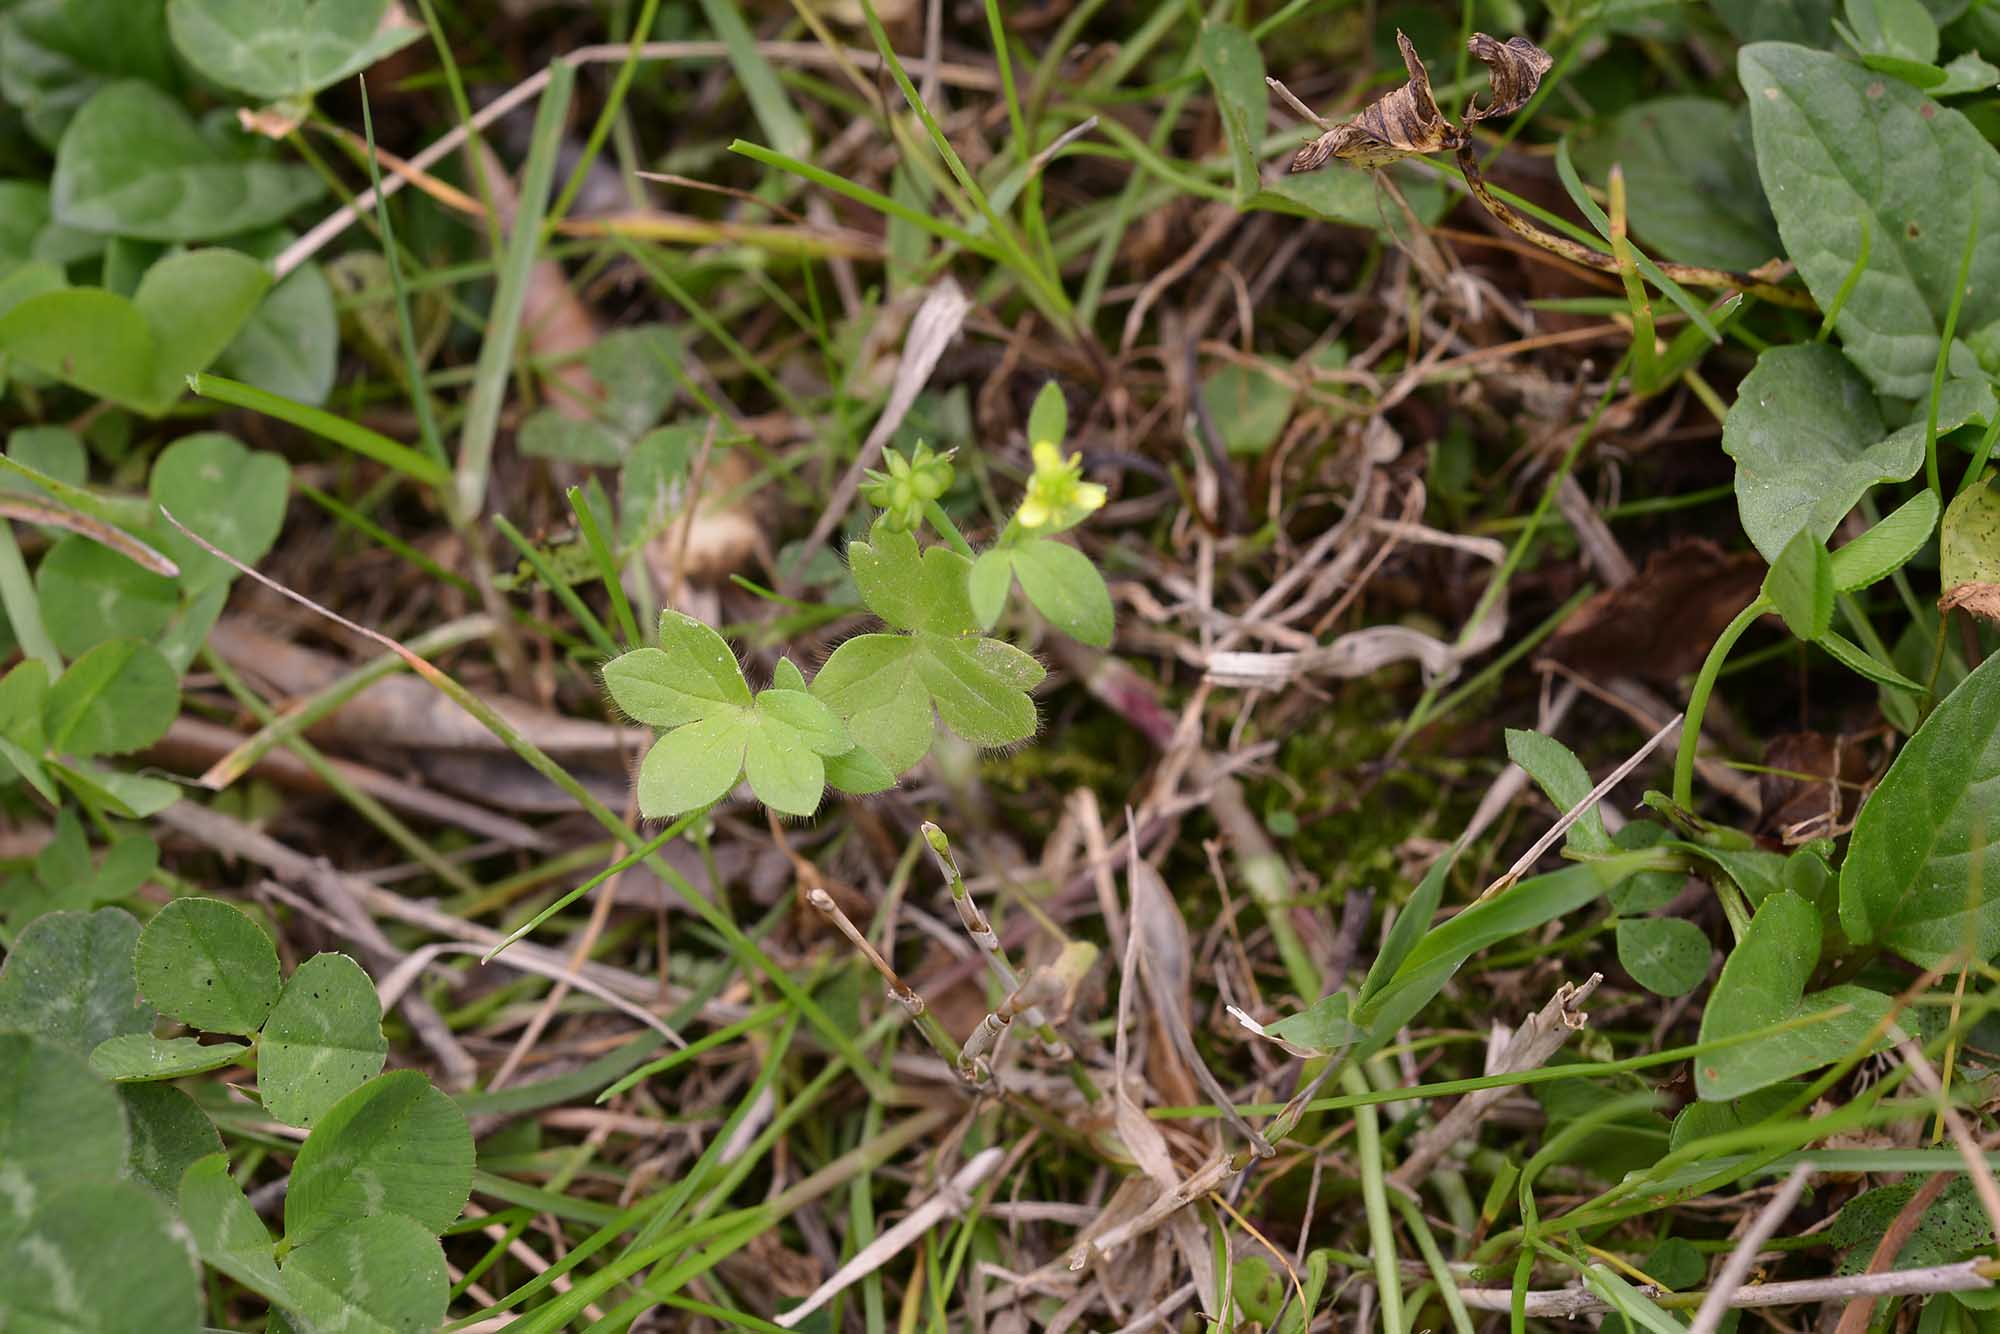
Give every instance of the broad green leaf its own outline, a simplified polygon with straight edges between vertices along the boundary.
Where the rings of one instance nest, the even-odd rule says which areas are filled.
[[[1838,9],[1838,0],[1711,0],[1712,7],[1738,40],[1744,43],[1772,41],[1794,42],[1810,46],[1827,46],[1834,41],[1833,21]]]
[[[1840,919],[1846,935],[1857,944],[1878,943],[1923,968],[1935,966],[1962,949],[1981,961],[2000,951],[2000,903],[1993,850],[2000,834],[2000,656],[1990,657],[1943,700],[1902,748],[1859,814],[1840,879]]]
[[[1834,587],[1830,557],[1821,542],[1811,533],[1803,529],[1792,537],[1771,566],[1763,583],[1763,595],[1776,609],[1795,637],[1811,642],[1826,634],[1831,627]]]
[[[48,771],[74,791],[122,818],[147,819],[180,799],[181,789],[174,783],[141,775],[126,773],[83,761],[62,761],[50,758],[47,763]]]
[[[103,289],[56,287],[29,297],[0,314],[0,349],[40,372],[149,416],[161,415],[184,393],[186,375],[204,369],[222,352],[251,315],[270,283],[264,266],[232,250],[205,249],[167,256],[149,269],[131,299]]]
[[[1940,538],[1940,572],[1942,584],[1947,592],[1969,585],[2000,585],[2000,475],[1990,469],[1959,491],[1944,512]]]
[[[1820,918],[1813,906],[1789,892],[1774,893],[1759,907],[1747,931],[1725,963],[1704,1012],[1698,1041],[1707,1043],[1805,1016],[1826,1016],[1782,1032],[1704,1053],[1694,1061],[1697,1095],[1707,1101],[1731,1099],[1839,1060],[1861,1046],[1874,1022],[1889,1013],[1889,997],[1855,986],[1842,986],[1807,995],[1804,988],[1821,954]]]
[[[272,288],[215,362],[215,369],[221,374],[312,407],[322,405],[332,391],[339,352],[338,318],[331,287],[322,268],[315,262],[300,265]]]
[[[1365,1030],[1352,1021],[1353,999],[1344,990],[1321,997],[1304,1010],[1264,1027],[1262,1034],[1296,1056],[1309,1057],[1329,1055],[1361,1041],[1366,1035]]]
[[[90,1053],[90,1066],[99,1077],[115,1082],[142,1082],[174,1079],[237,1064],[251,1050],[247,1044],[227,1042],[205,1045],[192,1038],[161,1039],[148,1034],[127,1034],[106,1039]]]
[[[50,207],[47,187],[39,182],[20,180],[0,180],[0,273],[5,273],[33,259],[36,239],[49,220]]]
[[[925,630],[941,636],[964,634],[976,627],[966,593],[971,562],[942,546],[921,551],[913,534],[895,531],[878,522],[868,541],[850,545],[849,564],[857,588],[865,604],[893,628],[909,631]]]
[[[202,1327],[197,1266],[172,1210],[150,1191],[128,1182],[104,1181],[73,1185],[48,1199],[29,1221],[25,1233],[0,1250],[0,1270],[9,1280],[0,1284],[0,1329],[113,1334],[193,1334]]]
[[[895,786],[896,777],[882,760],[859,744],[838,755],[826,757],[823,762],[827,784],[840,791],[856,795],[865,795],[880,792]]]
[[[773,810],[800,817],[810,816],[817,810],[826,783],[823,757],[800,740],[802,735],[790,727],[759,725],[750,729],[745,756],[746,776],[757,798]]]
[[[1837,592],[1853,592],[1871,585],[1905,565],[1928,541],[1939,520],[1939,504],[1935,493],[1925,488],[1867,531],[1831,553],[1832,578]]]
[[[177,101],[144,82],[121,82],[100,90],[81,108],[62,135],[51,183],[53,210],[58,221],[84,230],[170,242],[207,241],[271,225],[321,194],[322,182],[307,167],[232,156],[201,131]]]
[[[1258,145],[1267,128],[1268,96],[1261,53],[1255,40],[1244,30],[1224,24],[1204,23],[1197,41],[1197,56],[1202,69],[1214,91],[1216,105],[1230,153],[1236,203],[1240,206],[1256,194],[1259,183]]]
[[[217,83],[263,101],[302,98],[345,79],[423,35],[424,30],[390,0],[168,0],[167,15],[174,43],[193,67]]]
[[[1740,270],[1757,267],[1784,253],[1750,150],[1748,118],[1742,109],[1709,97],[1672,96],[1639,103],[1621,112],[1605,133],[1579,146],[1578,161],[1601,181],[1614,163],[1623,168],[1632,205],[1631,228],[1663,258],[1685,263]]]
[[[272,1302],[290,1306],[293,1298],[278,1270],[273,1239],[241,1188],[231,1176],[226,1155],[216,1151],[191,1164],[179,1179],[177,1193],[180,1210],[203,1261]]]
[[[1579,760],[1562,742],[1538,732],[1507,728],[1506,743],[1509,759],[1522,768],[1536,783],[1560,812],[1567,812],[1584,799],[1595,786]],[[1566,845],[1579,851],[1591,853],[1609,852],[1612,845],[1599,808],[1594,806],[1577,819],[1568,832]]]
[[[77,534],[61,537],[36,568],[35,579],[46,630],[64,656],[75,659],[105,641],[123,636],[151,639],[167,626],[179,604],[180,591],[176,581],[141,568],[122,554]]]
[[[60,893],[74,893],[84,890],[94,877],[87,839],[80,820],[74,811],[64,807],[57,815],[53,835],[36,856],[34,863],[34,877],[44,885]],[[87,907],[96,905],[76,904],[64,906]]]
[[[1209,411],[1221,435],[1225,452],[1235,456],[1259,456],[1275,445],[1291,415],[1299,392],[1291,369],[1270,361],[1268,371],[1228,360],[1207,375],[1201,388]],[[1314,175],[1347,170],[1341,167],[1329,167]]]
[[[755,726],[746,710],[733,708],[668,732],[652,746],[642,761],[637,786],[638,806],[646,818],[660,818],[696,809],[720,799],[734,787],[742,773],[746,748]]]
[[[1742,48],[1737,65],[1751,108],[1760,171],[1787,250],[1821,309],[1829,309],[1862,254],[1864,230],[1869,240],[1869,260],[1835,322],[1844,344],[1878,390],[1910,400],[1928,395],[1939,339],[1975,210],[1982,220],[2000,219],[2000,154],[1960,112],[1940,106],[1915,89],[1835,56],[1784,44],[1762,43]],[[1957,328],[1976,332],[2000,318],[2000,226],[1982,224]]]
[[[1110,646],[1114,627],[1114,611],[1105,581],[1089,558],[1073,546],[1047,538],[1030,538],[1013,550],[1012,570],[1030,601],[1054,626],[1082,642],[1101,648]]]
[[[1620,964],[1642,986],[1657,995],[1675,997],[1689,993],[1706,977],[1712,951],[1707,937],[1694,923],[1675,917],[1621,918],[1616,927],[1616,945]]]
[[[1027,432],[1030,443],[1047,442],[1059,445],[1066,440],[1068,428],[1068,411],[1065,397],[1056,381],[1050,378],[1039,391],[1030,409]],[[1260,106],[1263,95],[1260,78]]]
[[[52,150],[77,109],[107,82],[136,77],[169,88],[178,82],[163,7],[153,3],[134,4],[129,0],[22,0],[0,15],[0,99],[13,105],[37,141]]]
[[[1766,560],[1774,563],[1788,541],[1802,529],[1823,543],[1868,489],[1879,482],[1907,480],[1923,467],[1925,423],[1921,420],[1893,432],[1886,431],[1868,383],[1839,352],[1823,343],[1771,347],[1744,380],[1723,424],[1723,448],[1736,462],[1735,487],[1740,517],[1746,533]],[[1938,409],[1941,434],[1994,411],[1993,393],[1983,386],[1955,379],[1947,383]]]
[[[664,427],[644,434],[625,457],[619,480],[619,530],[622,542],[639,542],[670,517],[685,499],[685,483],[703,432],[698,428],[686,424]]]
[[[221,1140],[212,1122],[191,1097],[177,1088],[160,1084],[131,1084],[117,1090],[126,1112],[131,1141],[127,1176],[150,1187],[169,1200],[176,1199],[184,1170],[199,1158],[221,1150]]]
[[[517,447],[522,454],[590,466],[616,466],[624,459],[626,445],[605,426],[595,421],[570,418],[549,407],[533,412],[523,423],[517,437]]]
[[[308,1127],[343,1097],[381,1071],[389,1046],[381,1028],[382,1011],[375,986],[358,964],[343,954],[322,953],[303,963],[290,978],[263,1025],[258,1054],[258,1088],[267,1112],[287,1124]]]
[[[74,486],[82,486],[87,479],[88,461],[86,446],[76,434],[65,427],[37,426],[19,428],[8,435],[6,449],[8,457],[56,480]],[[0,477],[0,489],[46,494],[46,489],[18,474],[11,471]]]
[[[57,1044],[84,1058],[101,1042],[117,1035],[150,1033],[158,1015],[154,1007],[141,1001],[134,978],[134,953],[141,932],[137,920],[121,909],[107,908],[92,913],[58,912],[38,917],[19,935],[0,970],[0,1030],[17,1029]]]
[[[670,610],[660,613],[660,649],[637,649],[607,663],[603,671],[606,686],[620,709],[637,722],[656,727],[674,727],[751,703],[751,695],[733,652],[719,634],[695,618]]]
[[[857,743],[872,752],[893,774],[905,772],[927,754],[934,734],[933,710],[958,735],[980,747],[1010,744],[1032,735],[1039,721],[1029,691],[1045,674],[1032,657],[998,640],[952,637],[922,632],[912,635],[860,635],[840,644],[814,679],[812,691],[840,717]]]
[[[144,928],[137,947],[136,974],[140,992],[162,1011],[190,1026],[211,1032],[248,1035],[259,1030],[280,994],[279,958],[268,934],[233,904],[210,898],[186,897],[173,900]]]
[[[26,1219],[38,1206],[71,1182],[114,1179],[124,1167],[129,1149],[125,1115],[113,1088],[90,1072],[84,1056],[22,1033],[0,1033],[0,1088],[8,1092],[0,1101],[0,1235]]]
[[[584,362],[605,394],[598,414],[623,442],[637,438],[654,426],[679,392],[677,376],[683,358],[678,337],[670,325],[652,324],[612,331],[593,344]],[[698,447],[703,428],[685,426],[678,429],[692,434],[691,448]]]
[[[757,694],[755,705],[761,730],[796,733],[796,743],[808,747],[812,753],[822,756],[838,755],[853,747],[854,742],[838,719],[827,706],[801,687],[775,687]]]
[[[302,1334],[396,1334],[439,1329],[445,1324],[450,1284],[443,1253],[436,1237],[410,1218],[393,1215],[362,1219],[331,1229],[287,1254],[281,1273]]]
[[[471,1135],[463,1112],[416,1071],[399,1071],[377,1077],[349,1094],[324,1115],[296,1156],[285,1202],[285,1239],[299,1247],[342,1225],[386,1214],[401,1214],[414,1219],[434,1236],[456,1219],[469,1197],[474,1154]]]
[[[54,750],[84,756],[123,754],[146,747],[165,735],[179,709],[179,684],[171,668],[155,649],[133,638],[104,642],[71,664],[50,689],[43,719],[49,747]]]
[[[968,601],[978,626],[990,630],[1002,614],[1013,580],[1014,547],[995,547],[980,554],[973,563],[968,576]]]
[[[1845,0],[1844,10],[1847,26],[1864,56],[1886,56],[1898,61],[1928,65],[1935,61],[1938,53],[1938,23],[1919,0]]]
[[[283,458],[267,451],[253,451],[231,436],[218,432],[200,432],[177,439],[155,461],[149,482],[149,497],[186,527],[246,565],[254,565],[271,550],[280,534],[289,497],[290,469]],[[154,537],[159,547],[180,565],[184,588],[203,589],[234,580],[237,571],[164,522]]]

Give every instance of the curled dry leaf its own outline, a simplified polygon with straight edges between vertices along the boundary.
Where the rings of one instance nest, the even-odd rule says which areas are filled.
[[[1408,38],[1399,30],[1396,37],[1409,77],[1408,82],[1363,109],[1349,121],[1328,129],[1294,156],[1291,172],[1311,171],[1336,158],[1364,168],[1379,168],[1409,156],[1456,149],[1467,143],[1467,132],[1446,119],[1435,101],[1426,68]],[[1517,111],[1535,92],[1553,59],[1524,36],[1503,42],[1479,32],[1467,44],[1472,54],[1490,69],[1491,93],[1484,108],[1474,99],[1464,115],[1468,124]]]
[[[1491,94],[1485,106],[1480,106],[1476,94],[1462,117],[1469,124],[1518,111],[1534,94],[1542,78],[1552,66],[1554,58],[1525,37],[1516,36],[1503,43],[1485,33],[1476,33],[1469,39],[1468,49],[1475,58],[1489,67]]]
[[[1399,29],[1397,40],[1410,80],[1363,109],[1348,122],[1331,128],[1298,152],[1291,165],[1292,172],[1310,171],[1337,157],[1358,166],[1372,168],[1386,165],[1412,154],[1425,154],[1455,147],[1461,133],[1444,118],[1432,94],[1427,71],[1410,40]]]

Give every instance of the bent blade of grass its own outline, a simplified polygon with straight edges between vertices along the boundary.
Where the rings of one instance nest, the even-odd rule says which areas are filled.
[[[370,429],[330,413],[225,377],[204,372],[188,375],[188,387],[194,394],[231,406],[252,410],[299,428],[433,488],[449,488],[452,474],[430,457]]]

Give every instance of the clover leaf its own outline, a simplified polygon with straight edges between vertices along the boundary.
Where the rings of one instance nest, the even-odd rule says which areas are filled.
[[[678,612],[663,611],[660,623],[660,647],[636,649],[606,664],[603,678],[614,700],[633,720],[666,730],[642,761],[638,784],[639,810],[649,818],[675,815],[717,801],[747,774],[753,793],[766,805],[787,815],[808,816],[815,812],[829,778],[846,791],[878,791],[894,782],[878,763],[851,756],[856,744],[834,712],[807,691],[802,673],[789,660],[780,663],[774,687],[753,695],[728,644],[711,628]]]
[[[1003,746],[1032,736],[1039,720],[1028,692],[1045,674],[1032,656],[998,640],[979,637],[967,591],[971,562],[944,547],[920,551],[914,537],[878,524],[869,542],[857,542],[850,548],[850,566],[864,603],[900,634],[863,634],[840,644],[814,679],[811,693],[830,707],[861,746],[892,774],[907,771],[929,752],[938,719],[964,739],[981,746]]]

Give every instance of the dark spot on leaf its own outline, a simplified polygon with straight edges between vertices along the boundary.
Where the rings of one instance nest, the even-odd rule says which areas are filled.
[[[1906,235],[1908,239],[1915,240],[1919,238],[1921,234],[1919,226],[1917,222],[1913,220],[1906,223]]]
[[[1871,100],[1878,100],[1885,94],[1885,84],[1879,80],[1870,83],[1865,90],[1866,96]]]
[[[1921,118],[1927,121],[1934,119],[1937,111],[1936,104],[1929,102],[1925,102],[1921,107],[1919,113]]]

